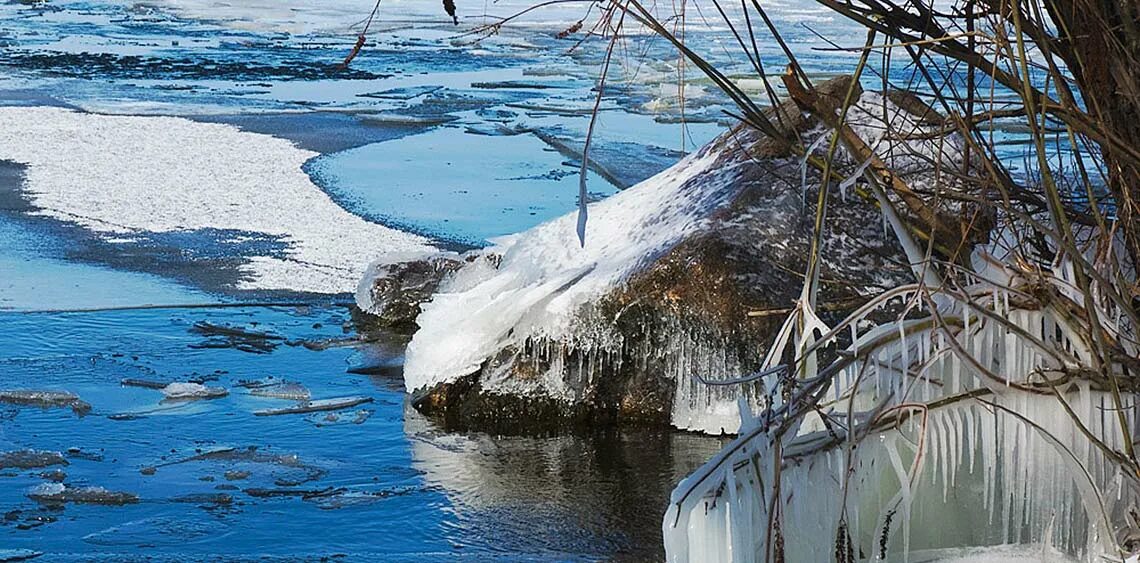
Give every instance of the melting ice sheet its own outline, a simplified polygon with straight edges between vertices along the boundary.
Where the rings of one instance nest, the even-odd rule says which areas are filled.
[[[151,233],[206,232],[247,232],[277,240],[260,255],[248,257],[238,289],[280,289],[320,293],[351,292],[367,264],[389,253],[412,254],[433,251],[427,239],[366,221],[344,210],[313,184],[300,167],[317,153],[299,149],[287,140],[242,131],[227,125],[199,123],[179,118],[94,115],[57,108],[0,108],[0,156],[26,166],[24,192],[42,215],[84,227],[105,237],[126,241]]]

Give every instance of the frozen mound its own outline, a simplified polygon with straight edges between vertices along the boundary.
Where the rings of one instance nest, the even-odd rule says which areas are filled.
[[[783,317],[775,313],[792,307],[801,294],[820,176],[755,129],[737,127],[659,175],[590,207],[585,247],[578,247],[573,213],[499,240],[480,256],[469,257],[456,272],[446,274],[432,300],[421,305],[417,331],[407,350],[404,378],[417,410],[441,416],[450,425],[526,430],[580,423],[645,422],[714,433],[737,431],[736,391],[697,383],[735,377],[757,369]],[[850,182],[835,181],[825,234],[819,309],[832,316],[851,310],[872,294],[912,278],[906,259],[875,206],[859,195],[859,164],[839,155],[839,170]],[[848,119],[876,145],[904,142],[885,138],[875,121],[888,114],[897,124],[926,132],[936,127],[933,111],[913,98],[862,92]],[[778,112],[808,143],[827,136],[824,128],[790,104]],[[892,155],[892,166],[918,185],[931,184],[929,159]],[[938,144],[928,136],[905,142],[948,162],[958,158],[955,139]],[[843,97],[850,79],[838,78],[817,87],[826,96]],[[939,212],[955,217],[960,209],[941,207]]]
[[[232,233],[226,244],[244,244],[256,239],[277,241],[249,251],[237,289],[302,291],[320,293],[352,292],[368,264],[390,253],[430,253],[434,249],[425,238],[371,223],[342,209],[314,184],[300,167],[317,154],[297,148],[288,140],[247,132],[228,125],[200,123],[181,118],[95,115],[58,108],[0,107],[0,158],[27,165],[25,194],[42,215],[82,226],[107,240],[124,241],[161,234]]]

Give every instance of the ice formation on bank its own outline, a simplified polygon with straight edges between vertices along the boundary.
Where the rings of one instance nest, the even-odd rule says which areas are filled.
[[[1140,498],[1136,478],[1114,453],[1126,450],[1125,440],[1139,430],[1140,408],[1133,399],[1118,408],[1102,382],[1086,378],[1092,353],[1087,344],[1088,331],[1063,312],[1073,304],[1072,280],[1062,266],[1054,275],[1004,268],[985,272],[1004,282],[988,283],[979,278],[962,292],[945,290],[938,323],[930,316],[860,331],[858,321],[886,299],[845,320],[817,345],[818,350],[848,331],[855,340],[818,378],[804,380],[794,399],[756,417],[747,411],[740,437],[675,489],[663,525],[669,561],[765,561],[778,533],[787,561],[832,561],[838,552],[851,552],[854,561],[872,558],[905,561],[914,550],[974,545],[1021,544],[1052,545],[1085,561],[1122,560],[1116,545],[1127,545],[1135,532],[1130,513]],[[913,285],[893,291],[893,299],[913,303],[915,312],[934,313],[920,302],[923,291]],[[1125,335],[1111,308],[1100,311],[1110,335]],[[792,414],[809,395],[822,396],[817,412]],[[1135,343],[1124,345],[1136,356]]]
[[[25,192],[43,215],[80,225],[106,237],[130,239],[131,235],[203,230],[229,230],[273,237],[287,244],[283,252],[253,256],[245,267],[240,289],[279,289],[327,293],[352,292],[367,264],[389,253],[429,253],[433,250],[427,239],[363,220],[339,207],[307,177],[300,167],[316,154],[296,147],[287,140],[243,131],[228,125],[198,123],[181,118],[95,115],[58,108],[0,107],[0,158],[27,165]]]

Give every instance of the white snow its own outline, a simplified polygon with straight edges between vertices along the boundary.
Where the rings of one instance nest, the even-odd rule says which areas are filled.
[[[427,239],[372,223],[343,210],[312,182],[300,167],[317,153],[299,149],[287,140],[243,131],[228,125],[199,123],[181,118],[95,115],[58,108],[0,107],[0,158],[26,164],[26,191],[44,215],[77,224],[111,239],[140,233],[217,229],[248,231],[279,238],[289,244],[283,256],[255,256],[246,267],[240,289],[275,289],[330,293],[352,292],[367,264],[391,253],[409,254],[434,252]]]

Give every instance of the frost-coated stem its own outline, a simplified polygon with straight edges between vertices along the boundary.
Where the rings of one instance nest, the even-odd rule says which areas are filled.
[[[588,197],[587,184],[589,153],[596,123],[604,91],[614,47],[619,36],[627,9],[622,9],[617,23],[612,30],[612,36],[607,48],[597,89],[598,90],[593,107],[584,145],[579,175],[579,190],[578,213],[576,229],[581,247],[585,247],[585,232],[588,214],[587,207],[587,201]],[[611,11],[608,17],[613,17]]]

